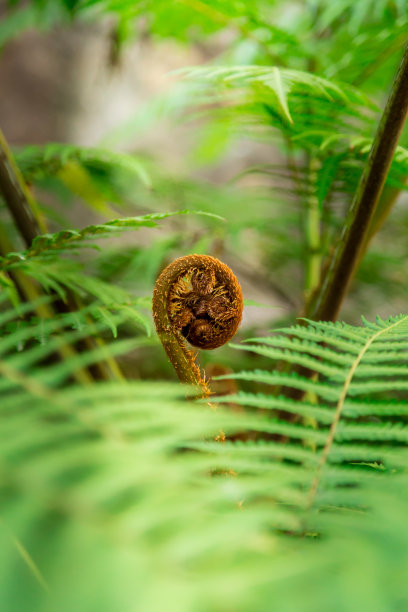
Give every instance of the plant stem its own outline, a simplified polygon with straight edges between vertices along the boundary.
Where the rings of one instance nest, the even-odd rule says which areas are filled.
[[[47,231],[42,221],[35,201],[26,185],[18,167],[13,158],[5,138],[0,129],[0,190],[4,196],[6,204],[27,246],[30,246],[34,238],[40,234]]]
[[[405,51],[374,139],[372,147],[364,169],[341,236],[325,277],[315,298],[310,301],[307,310],[307,316],[315,320],[335,320],[340,309],[357,266],[361,254],[364,247],[376,206],[382,191],[398,140],[408,112],[408,45]]]
[[[305,222],[304,230],[306,251],[305,274],[305,295],[307,300],[313,292],[318,286],[320,278],[321,256],[320,247],[321,249],[320,232],[320,213],[318,200],[314,191],[315,177],[316,172],[315,167],[316,161],[309,158],[309,170],[308,177],[309,181],[307,203],[306,201]]]
[[[189,255],[177,259],[165,268],[157,279],[153,293],[153,316],[157,332],[166,353],[175,370],[179,380],[199,389],[202,397],[207,397],[211,394],[208,384],[195,361],[196,355],[185,345],[186,338],[192,347],[211,349],[221,346],[231,339],[237,330],[242,317],[243,299],[240,285],[230,268],[220,261],[212,257],[204,255]]]

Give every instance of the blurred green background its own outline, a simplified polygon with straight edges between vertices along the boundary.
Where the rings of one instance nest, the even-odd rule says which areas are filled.
[[[6,235],[13,253],[1,256],[0,294],[0,612],[250,612],[402,612],[408,609],[406,501],[407,480],[406,317],[359,326],[361,318],[388,317],[407,310],[407,210],[408,133],[403,131],[370,232],[370,239],[340,316],[351,326],[290,328],[286,335],[269,337],[269,345],[247,351],[228,346],[199,354],[208,375],[248,370],[241,380],[213,382],[217,394],[242,392],[216,409],[187,401],[152,327],[151,304],[152,289],[159,272],[176,257],[194,253],[210,254],[229,264],[241,283],[245,300],[244,320],[234,342],[267,335],[271,329],[294,325],[318,285],[341,232],[408,37],[408,4],[401,0],[0,0],[0,124],[28,188],[38,204],[45,235],[28,248],[12,221],[5,200],[0,202],[0,243]],[[77,311],[41,318],[36,300],[22,305],[9,273],[18,270],[67,304],[72,293],[80,300]],[[318,371],[300,400],[271,396],[277,356]],[[126,379],[80,386],[72,383],[80,368],[115,355]],[[55,353],[90,336],[104,339],[107,345],[56,360]],[[329,445],[329,458],[321,460],[343,385],[347,384],[341,421]]]

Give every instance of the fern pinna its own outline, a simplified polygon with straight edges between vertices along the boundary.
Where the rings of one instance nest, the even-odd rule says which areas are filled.
[[[408,432],[405,419],[408,415],[408,404],[404,395],[408,388],[406,360],[407,356],[408,316],[401,315],[384,321],[378,317],[375,325],[363,319],[363,327],[356,327],[343,323],[318,322],[307,321],[307,326],[300,325],[284,329],[277,335],[249,340],[249,344],[235,347],[269,358],[305,368],[314,375],[308,376],[276,369],[246,371],[231,375],[236,379],[258,385],[277,385],[303,391],[302,399],[294,400],[282,394],[277,397],[263,393],[244,392],[216,400],[271,411],[273,417],[268,420],[266,432],[287,436],[288,440],[280,454],[286,460],[314,466],[305,507],[324,504],[331,498],[337,498],[340,504],[348,504],[348,493],[344,490],[332,490],[332,484],[337,481],[362,484],[367,473],[379,470],[392,471],[399,465],[402,447],[408,441]],[[287,423],[273,415],[279,409],[298,416],[297,423]]]
[[[95,383],[91,386],[66,385],[77,367],[98,358],[98,353],[84,352],[79,359],[42,367],[43,360],[59,346],[88,331],[71,328],[79,313],[70,313],[50,321],[27,320],[12,326],[16,313],[3,302],[0,371],[1,377],[0,432],[1,508],[0,587],[2,610],[24,610],[28,597],[31,611],[58,610],[69,612],[84,601],[89,608],[103,611],[164,608],[179,611],[263,609],[266,601],[278,600],[282,609],[304,612],[327,609],[333,599],[340,602],[335,611],[354,610],[355,592],[349,583],[358,571],[360,591],[364,587],[364,604],[373,598],[389,611],[405,598],[407,562],[406,491],[408,484],[406,373],[407,315],[358,327],[342,324],[317,323],[285,329],[277,335],[253,341],[244,347],[264,358],[306,366],[318,373],[314,379],[271,369],[240,372],[234,377],[253,385],[292,385],[306,393],[303,401],[248,391],[218,399],[217,411],[206,403],[186,401],[179,385],[133,381]],[[106,345],[102,351],[113,355],[128,350],[132,340]],[[272,415],[280,408],[298,415],[298,423],[284,423]],[[283,444],[267,438],[266,433],[283,434],[289,439]],[[241,413],[221,403],[246,406]],[[215,440],[221,430],[228,437],[223,443]],[[26,318],[36,306],[23,305]]]

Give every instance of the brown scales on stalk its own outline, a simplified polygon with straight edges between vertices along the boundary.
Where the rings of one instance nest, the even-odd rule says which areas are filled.
[[[157,280],[153,295],[153,315],[157,331],[168,356],[172,363],[180,380],[201,387],[204,396],[208,396],[210,392],[208,385],[195,362],[195,354],[186,347],[185,340],[195,347],[203,349],[213,349],[221,346],[231,339],[236,332],[242,318],[243,302],[242,292],[239,283],[229,267],[213,257],[202,255],[191,255],[177,259],[164,270]]]

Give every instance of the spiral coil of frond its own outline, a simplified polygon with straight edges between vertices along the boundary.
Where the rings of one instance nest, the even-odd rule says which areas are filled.
[[[181,381],[199,385],[203,388],[205,396],[209,394],[208,387],[194,360],[194,354],[185,345],[185,339],[194,347],[205,349],[212,349],[220,347],[232,338],[236,332],[242,318],[243,300],[240,284],[228,266],[211,256],[199,255],[190,255],[177,259],[164,270],[157,280],[153,295],[153,314],[157,332],[170,359]]]

